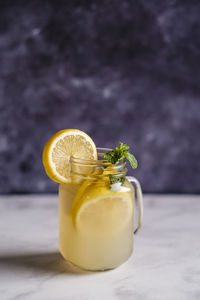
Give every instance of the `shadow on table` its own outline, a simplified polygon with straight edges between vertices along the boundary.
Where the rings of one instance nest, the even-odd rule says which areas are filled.
[[[30,253],[26,254],[8,255],[0,256],[0,266],[6,266],[7,269],[11,269],[16,270],[16,268],[23,268],[36,271],[43,273],[55,273],[59,274],[64,273],[62,274],[79,275],[92,274],[92,272],[82,270],[68,262],[63,259],[61,255],[57,252],[53,252],[49,253]]]

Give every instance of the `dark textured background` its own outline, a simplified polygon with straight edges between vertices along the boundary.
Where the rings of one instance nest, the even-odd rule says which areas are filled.
[[[78,128],[88,133],[99,146],[114,147],[120,140],[130,144],[139,161],[139,169],[131,173],[139,179],[145,192],[171,192],[200,193],[200,99],[200,1],[168,0],[124,0],[78,1],[73,0],[63,1],[7,1],[0,1],[0,193],[53,192],[57,190],[57,185],[47,178],[41,164],[41,152],[46,140],[57,131],[64,128]]]

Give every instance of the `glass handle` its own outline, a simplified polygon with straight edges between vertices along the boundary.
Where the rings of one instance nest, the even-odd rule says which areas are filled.
[[[134,234],[136,234],[140,228],[142,224],[143,216],[143,200],[141,187],[139,181],[135,178],[131,176],[126,176],[127,180],[133,184],[135,188],[136,200],[137,200],[138,208],[138,209],[137,226],[135,230],[134,229]]]

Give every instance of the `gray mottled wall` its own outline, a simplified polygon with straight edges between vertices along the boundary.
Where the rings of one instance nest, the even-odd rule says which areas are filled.
[[[187,0],[140,0],[62,1],[8,1],[0,1],[0,193],[55,192],[58,186],[48,179],[42,167],[41,155],[44,144],[49,137],[57,131],[64,128],[78,128],[88,133],[95,141],[98,146],[114,147],[120,140],[130,144],[139,161],[139,169],[132,172],[141,182],[145,192],[200,192],[200,57],[200,1]]]

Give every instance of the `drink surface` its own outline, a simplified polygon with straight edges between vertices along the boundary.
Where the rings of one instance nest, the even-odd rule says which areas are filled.
[[[60,251],[64,258],[76,265],[82,268],[90,270],[102,270],[114,268],[128,259],[132,252],[133,242],[133,227],[134,205],[134,191],[132,185],[126,180],[124,184],[125,189],[122,191],[113,192],[110,188],[108,180],[101,179],[89,180],[86,179],[80,183],[60,184],[59,187],[59,245]]]

